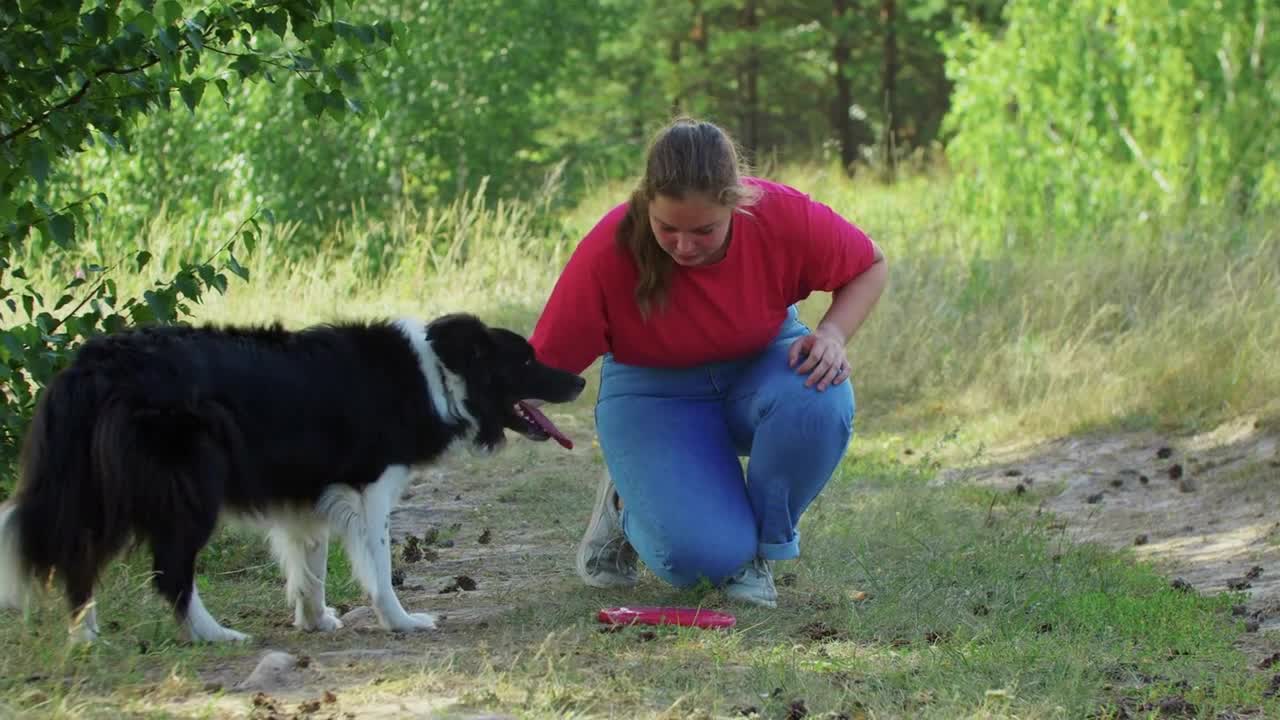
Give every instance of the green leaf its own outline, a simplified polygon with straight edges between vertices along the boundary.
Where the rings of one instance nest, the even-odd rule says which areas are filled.
[[[223,78],[217,78],[215,81],[215,85],[217,86],[221,96],[226,101],[228,101],[230,92],[228,82]]]
[[[358,85],[358,78],[355,63],[350,61],[344,61],[332,67],[334,75],[342,82],[351,85]]]
[[[188,41],[189,45],[197,51],[203,50],[204,46],[204,40],[202,32],[200,29],[189,23],[185,36]]]
[[[50,168],[49,158],[43,143],[39,142],[31,143],[28,161],[28,167],[31,174],[36,180],[39,185],[43,186],[47,180]]]
[[[174,279],[174,285],[181,294],[194,300],[200,299],[200,289],[193,276],[187,272],[181,272]]]
[[[29,320],[33,316],[34,298],[31,294],[24,294],[22,297],[22,305]]]
[[[325,95],[326,103],[326,107],[332,111],[332,115],[336,117],[344,114],[347,109],[347,104],[345,96],[340,89],[335,88]]]
[[[143,325],[148,324],[156,320],[157,316],[149,304],[135,304],[128,307],[127,311],[131,320],[134,325]]]
[[[92,37],[99,38],[104,37],[108,34],[109,18],[107,10],[103,7],[99,7],[81,16],[81,22],[87,34]]]
[[[148,290],[144,292],[143,297],[147,307],[151,311],[153,318],[159,321],[167,321],[173,317],[173,311],[175,303],[173,298],[167,293]]]
[[[140,271],[152,260],[152,254],[148,251],[143,250],[137,253],[134,260],[135,260],[136,271]]]
[[[232,67],[240,74],[242,78],[246,78],[257,73],[259,69],[260,65],[258,58],[251,55],[241,55],[232,63]]]
[[[322,52],[332,47],[338,36],[333,27],[329,25],[316,25],[307,41],[309,47],[313,52],[318,51]]]
[[[11,332],[0,332],[0,344],[8,353],[9,357],[21,357],[25,355],[25,350],[19,338]]]
[[[135,15],[127,22],[125,27],[132,31],[145,36],[151,36],[157,26],[156,18],[150,12],[140,12]]]
[[[257,239],[255,233],[249,230],[243,230],[241,236],[244,244],[248,253],[253,253]]]
[[[171,53],[176,51],[178,47],[178,38],[177,33],[171,28],[167,27],[158,32],[157,39],[160,44]]]
[[[125,318],[118,314],[114,314],[104,318],[102,325],[104,332],[113,333],[123,331],[127,326]]]
[[[190,111],[194,112],[200,101],[206,86],[206,81],[199,77],[198,79],[182,84],[179,89],[180,94]]]
[[[47,336],[52,333],[54,326],[57,322],[55,318],[47,312],[41,312],[34,318],[37,325],[41,332]],[[47,342],[52,339],[48,337],[42,338]]]
[[[229,253],[229,260],[227,266],[229,270],[238,276],[243,280],[247,282],[249,281],[249,270],[245,268],[238,262],[233,253]]]
[[[75,226],[73,218],[68,214],[64,213],[52,217],[48,222],[49,229],[53,240],[59,247],[65,248],[69,248],[74,240],[75,232]]]
[[[288,16],[287,12],[283,10],[278,11],[266,14],[266,24],[269,29],[282,39],[284,39],[287,32],[287,26]]]
[[[59,298],[54,307],[55,312],[70,303],[74,300],[73,296],[69,294],[64,294]]]
[[[175,0],[168,0],[163,4],[162,17],[165,25],[171,25],[177,22],[182,16],[182,6]]]
[[[322,114],[327,103],[327,99],[326,94],[321,92],[312,90],[307,92],[303,98],[304,103],[308,110],[318,117]]]

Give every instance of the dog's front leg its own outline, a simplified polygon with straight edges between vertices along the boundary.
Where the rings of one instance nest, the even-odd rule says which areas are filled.
[[[409,613],[401,606],[392,584],[389,525],[391,506],[401,495],[408,481],[409,472],[406,466],[389,466],[377,481],[360,493],[360,508],[347,519],[343,535],[355,576],[369,595],[375,613],[382,627],[394,631],[412,631],[434,629],[436,625],[434,616],[428,613]]]

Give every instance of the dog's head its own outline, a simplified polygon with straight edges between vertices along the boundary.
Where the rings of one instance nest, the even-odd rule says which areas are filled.
[[[573,443],[541,412],[523,401],[533,399],[554,403],[569,402],[577,398],[585,386],[583,377],[544,365],[535,358],[532,347],[523,336],[509,330],[489,327],[471,314],[455,314],[441,317],[426,325],[426,340],[445,372],[438,381],[447,388],[449,400],[477,427],[473,442],[478,450],[491,451],[498,449],[505,440],[504,429],[511,429],[532,440],[543,441],[552,438],[569,449]]]

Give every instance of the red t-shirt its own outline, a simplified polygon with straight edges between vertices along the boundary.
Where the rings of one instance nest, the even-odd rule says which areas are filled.
[[[874,264],[874,246],[865,233],[825,205],[792,188],[756,178],[745,179],[762,191],[758,202],[733,214],[728,254],[715,264],[698,267],[674,266],[664,306],[655,305],[648,318],[642,316],[633,296],[638,272],[631,254],[618,246],[614,235],[629,206],[625,202],[608,212],[578,245],[558,280],[530,339],[540,362],[578,374],[607,351],[620,363],[652,367],[687,367],[745,357],[763,350],[779,331],[790,306],[816,291],[831,291],[842,286]]]

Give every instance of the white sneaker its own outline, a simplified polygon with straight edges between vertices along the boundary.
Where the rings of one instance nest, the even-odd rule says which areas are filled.
[[[748,563],[732,577],[726,581],[723,587],[724,592],[730,599],[770,608],[777,608],[777,592],[771,568],[768,561],[757,557]]]
[[[601,479],[593,512],[587,529],[579,545],[576,560],[577,573],[584,583],[592,587],[605,588],[630,587],[636,585],[638,556],[623,532],[617,507],[617,493],[606,470]]]

